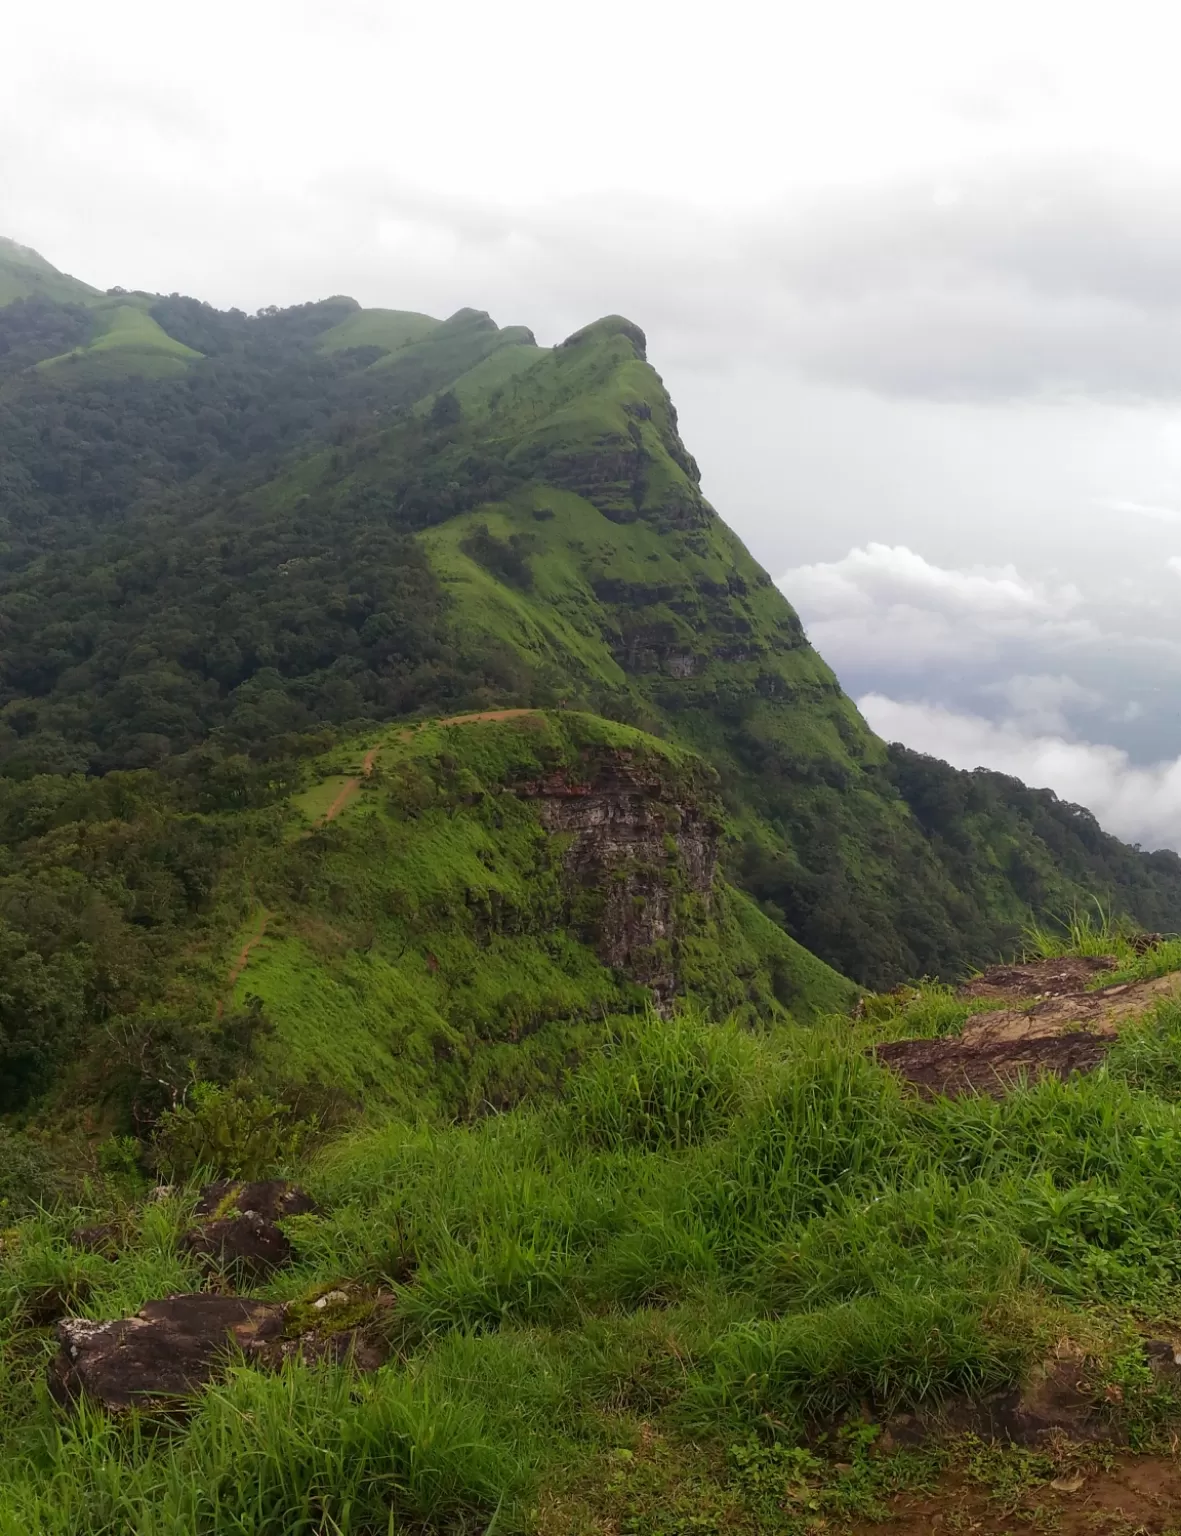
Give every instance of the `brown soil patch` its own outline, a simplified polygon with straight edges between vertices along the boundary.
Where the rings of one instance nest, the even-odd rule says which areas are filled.
[[[1017,1530],[1043,1531],[1058,1536],[1161,1536],[1177,1529],[1181,1505],[1181,1461],[1165,1456],[1123,1456],[1105,1468],[1066,1474],[1049,1483],[1038,1484],[1004,1499],[959,1473],[945,1477],[933,1491],[900,1495],[891,1501],[886,1521],[858,1521],[834,1528],[849,1536],[866,1536],[889,1532],[891,1536],[930,1536],[934,1533],[972,1532],[974,1536],[1010,1536]]]
[[[876,1055],[926,1094],[1002,1093],[1021,1079],[1053,1075],[1061,1078],[1096,1067],[1116,1037],[1120,1025],[1145,1013],[1156,1001],[1181,993],[1181,973],[1089,991],[1087,986],[1112,963],[1101,959],[1070,959],[992,968],[960,990],[964,997],[1012,998],[1020,1006],[977,1014],[968,1021],[959,1037],[901,1040],[877,1046]]]
[[[508,708],[463,714],[443,719],[438,722],[441,726],[445,726],[488,721],[497,721],[537,714],[539,711],[533,708]]]
[[[1063,1036],[1035,1038],[1027,1042],[1005,1041],[989,1046],[955,1040],[920,1040],[900,1041],[878,1047],[877,1058],[914,1084],[924,1096],[946,1095],[956,1097],[971,1093],[1000,1095],[1023,1079],[1052,1075],[1065,1078],[1075,1072],[1091,1070],[1098,1065],[1115,1035],[1074,1032]]]
[[[1066,957],[1047,959],[1020,964],[993,966],[961,987],[958,994],[965,998],[1028,998],[1064,995],[1084,991],[1100,972],[1113,970],[1117,964],[1113,957]]]

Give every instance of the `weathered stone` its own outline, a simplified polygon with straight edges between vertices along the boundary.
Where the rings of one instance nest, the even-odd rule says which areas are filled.
[[[518,793],[537,801],[543,823],[550,832],[574,835],[565,859],[574,919],[586,930],[602,961],[650,988],[656,1007],[669,1008],[677,988],[675,953],[681,934],[680,911],[684,896],[693,896],[708,912],[715,877],[720,826],[687,791],[624,749],[596,763],[584,781],[562,772],[518,786]]]
[[[69,1240],[71,1246],[86,1252],[101,1254],[111,1259],[117,1257],[121,1247],[123,1235],[122,1230],[117,1223],[104,1223],[74,1230],[70,1235]]]
[[[67,1318],[58,1324],[59,1351],[48,1369],[51,1392],[64,1404],[84,1395],[114,1414],[136,1407],[150,1411],[176,1412],[236,1358],[263,1369],[278,1369],[284,1362],[297,1357],[309,1362],[350,1363],[365,1372],[383,1365],[389,1350],[373,1320],[392,1303],[392,1298],[333,1291],[344,1299],[323,1309],[314,1324],[308,1325],[309,1305],[266,1302],[247,1297],[197,1293],[148,1302],[136,1316],[103,1322]]]
[[[60,1401],[72,1401],[83,1394],[114,1413],[134,1407],[157,1410],[180,1407],[240,1350],[249,1358],[268,1342],[278,1344],[283,1336],[284,1306],[246,1298],[201,1293],[148,1302],[136,1316],[103,1322],[66,1318],[56,1328],[61,1350],[50,1365],[50,1388]]]
[[[291,1245],[277,1223],[284,1217],[315,1211],[317,1205],[301,1187],[280,1180],[246,1182],[220,1181],[204,1188],[194,1214],[210,1218],[185,1234],[181,1241],[182,1247],[202,1260],[207,1269],[228,1269],[243,1277],[258,1278],[291,1261]]]

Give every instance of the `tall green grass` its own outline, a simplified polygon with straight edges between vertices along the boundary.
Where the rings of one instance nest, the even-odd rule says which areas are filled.
[[[1073,909],[1070,914],[1048,924],[1031,923],[1023,932],[1023,947],[1026,958],[1060,958],[1072,955],[1087,957],[1116,956],[1122,959],[1131,957],[1131,927],[1126,921],[1116,917],[1096,898],[1092,907]]]
[[[130,1243],[115,1261],[72,1250],[65,1238],[83,1212],[48,1213],[19,1226],[0,1258],[0,1531],[187,1533],[205,1536],[298,1532],[446,1531],[524,1525],[538,1485],[592,1466],[626,1423],[655,1418],[669,1435],[796,1438],[814,1421],[923,1405],[1016,1382],[1054,1335],[1095,1331],[1109,1311],[1166,1314],[1181,1302],[1179,1007],[1161,1008],[1127,1034],[1104,1068],[1084,1078],[1019,1087],[1004,1099],[918,1100],[865,1052],[865,1030],[846,1021],[758,1040],[695,1015],[637,1019],[573,1077],[565,1097],[462,1126],[376,1124],[325,1147],[302,1170],[326,1213],[289,1222],[298,1262],[266,1287],[269,1296],[299,1298],[343,1279],[393,1290],[391,1365],[363,1380],[343,1368],[293,1368],[274,1378],[241,1371],[203,1398],[187,1429],[163,1436],[87,1414],[61,1419],[38,1384],[52,1341],[37,1320],[40,1297],[92,1316],[120,1316],[152,1296],[198,1283],[175,1246],[194,1192],[128,1214]]]

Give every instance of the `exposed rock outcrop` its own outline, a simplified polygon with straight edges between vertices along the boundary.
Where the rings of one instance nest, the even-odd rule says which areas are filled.
[[[1096,984],[1116,965],[1112,957],[1067,957],[991,967],[960,989],[962,998],[1010,1004],[970,1016],[957,1036],[893,1040],[876,1046],[875,1056],[926,1095],[984,1093],[1001,1096],[1021,1080],[1052,1076],[1062,1078],[1097,1067],[1125,1024],[1141,1016],[1156,1002],[1181,992],[1181,976],[1175,973],[1142,981],[1104,986]]]
[[[115,1413],[134,1407],[153,1410],[176,1406],[200,1388],[239,1350],[248,1358],[282,1341],[283,1307],[246,1298],[201,1293],[148,1302],[136,1316],[102,1322],[68,1318],[58,1324],[59,1353],[50,1366],[50,1388],[59,1400],[68,1401],[84,1395]]]
[[[194,1212],[198,1218],[207,1218],[183,1236],[182,1247],[201,1259],[206,1270],[228,1269],[245,1278],[259,1278],[290,1261],[292,1254],[291,1245],[278,1224],[281,1218],[316,1211],[316,1204],[303,1188],[280,1179],[250,1182],[220,1181],[204,1188]]]
[[[536,800],[548,831],[573,837],[565,856],[571,922],[594,944],[602,961],[650,988],[656,1007],[666,1010],[677,991],[676,952],[695,915],[708,915],[716,871],[720,825],[709,806],[702,804],[685,785],[677,785],[667,764],[664,772],[623,750],[599,761],[583,780],[564,772],[519,786],[518,793]]]
[[[49,1366],[49,1389],[60,1402],[69,1403],[83,1396],[115,1414],[135,1408],[174,1413],[238,1357],[260,1368],[277,1369],[290,1358],[335,1362],[351,1359],[359,1370],[372,1370],[384,1362],[387,1351],[380,1333],[370,1325],[386,1299],[337,1290],[309,1303],[280,1303],[202,1292],[149,1301],[135,1316],[100,1322],[74,1318],[63,1320],[56,1326],[60,1350]]]

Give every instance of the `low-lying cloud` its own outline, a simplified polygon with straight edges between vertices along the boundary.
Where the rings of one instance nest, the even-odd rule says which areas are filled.
[[[985,767],[1017,777],[1032,787],[1050,788],[1062,798],[1091,809],[1105,829],[1129,841],[1151,847],[1168,846],[1181,849],[1181,758],[1145,766],[1134,766],[1127,753],[1113,746],[1064,739],[1061,735],[1030,733],[1018,719],[999,722],[935,705],[894,700],[877,692],[860,697],[857,704],[873,729],[884,738],[943,759],[962,769]]]
[[[1099,638],[1094,622],[1081,614],[1082,595],[1073,583],[1041,581],[1022,576],[1012,565],[961,570],[938,566],[906,547],[871,542],[836,561],[798,566],[783,573],[778,585],[798,608],[814,643],[838,670],[858,671],[868,663],[896,674],[929,675],[932,669],[969,664],[986,667],[992,675],[1007,653],[1025,659],[1073,650]]]

